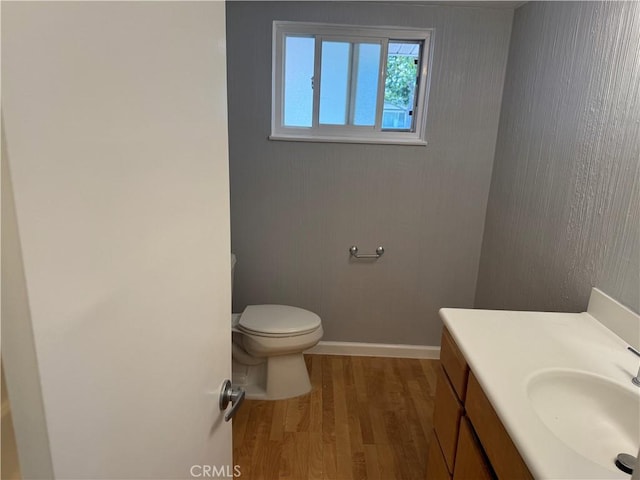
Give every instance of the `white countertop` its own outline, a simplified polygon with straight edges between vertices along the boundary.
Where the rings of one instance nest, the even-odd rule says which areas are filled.
[[[443,321],[455,340],[526,464],[536,479],[629,479],[630,475],[590,462],[556,437],[539,419],[529,401],[526,386],[533,373],[550,368],[574,369],[600,375],[635,390],[630,380],[638,371],[639,359],[627,350],[628,344],[588,313],[560,313],[451,309],[445,308],[440,311]]]

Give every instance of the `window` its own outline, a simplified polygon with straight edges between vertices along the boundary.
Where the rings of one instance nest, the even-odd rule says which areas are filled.
[[[431,30],[419,30],[399,28],[333,25],[275,21],[273,31],[273,60],[272,139],[291,140],[373,143],[398,143],[424,145],[430,51]]]

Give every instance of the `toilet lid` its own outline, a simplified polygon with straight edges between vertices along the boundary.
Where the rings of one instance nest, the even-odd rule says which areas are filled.
[[[242,330],[264,336],[269,335],[287,336],[300,335],[314,331],[321,325],[320,317],[316,314],[307,310],[295,307],[282,305],[251,305],[246,308],[239,319],[238,327]]]

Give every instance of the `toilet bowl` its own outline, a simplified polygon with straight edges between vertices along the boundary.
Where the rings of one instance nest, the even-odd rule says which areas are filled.
[[[311,387],[303,355],[303,351],[317,344],[322,337],[323,333],[320,317],[314,313],[304,309],[291,306],[265,304],[267,305],[250,305],[240,314],[232,315],[232,381],[235,387],[240,387],[245,390],[247,399],[255,399],[272,400],[290,398],[308,393]],[[235,257],[232,253],[232,280],[235,264]]]

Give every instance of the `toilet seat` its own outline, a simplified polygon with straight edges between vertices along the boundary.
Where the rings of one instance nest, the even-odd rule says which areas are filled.
[[[289,337],[303,335],[316,331],[321,325],[320,317],[314,313],[300,308],[282,305],[251,305],[246,308],[240,317],[237,325],[237,329],[250,335],[266,337]]]

